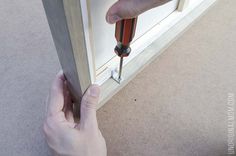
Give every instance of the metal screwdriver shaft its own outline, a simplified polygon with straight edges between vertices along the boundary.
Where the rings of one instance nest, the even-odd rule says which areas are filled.
[[[118,81],[121,82],[122,78],[121,77],[122,73],[123,61],[123,57],[120,57],[120,63],[119,70],[119,74]]]

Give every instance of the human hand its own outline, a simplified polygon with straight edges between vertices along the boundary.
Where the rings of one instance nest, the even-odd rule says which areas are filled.
[[[75,123],[73,116],[72,110],[72,106],[73,107],[69,92],[67,88],[67,83],[64,76],[61,71],[56,77],[54,81],[51,89],[50,96],[48,102],[48,106],[47,117],[43,127],[47,142],[49,146],[52,150],[54,155],[59,156],[106,156],[107,154],[106,144],[104,139],[98,127],[96,115],[96,105],[98,102],[100,91],[99,87],[95,85],[90,86],[84,95],[82,99],[81,106],[81,118],[79,123]]]
[[[122,19],[127,19],[131,18],[136,17],[142,13],[153,8],[164,4],[172,0],[118,0],[108,11],[106,17],[107,22],[111,24],[113,24]]]

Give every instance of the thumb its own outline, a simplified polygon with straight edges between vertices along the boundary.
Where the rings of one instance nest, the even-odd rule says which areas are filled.
[[[127,19],[135,17],[144,12],[154,7],[153,4],[155,0],[120,0],[114,4],[108,11],[106,17],[107,22],[111,24],[113,24],[122,19]]]
[[[96,106],[98,103],[100,93],[100,89],[98,85],[91,85],[87,90],[82,99],[81,106],[81,110],[80,127],[82,129],[86,129],[97,130],[98,128],[97,120],[96,115]]]

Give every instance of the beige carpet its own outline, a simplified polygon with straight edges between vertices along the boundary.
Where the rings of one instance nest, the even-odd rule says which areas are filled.
[[[98,112],[99,125],[106,139],[109,156],[224,156],[227,152],[227,94],[231,92],[236,94],[236,0],[220,0],[217,4],[156,60],[146,68],[130,83],[116,95],[102,108]],[[45,99],[52,80],[60,67],[42,5],[41,0],[28,1],[24,0],[2,0],[0,7],[0,101],[0,156],[49,156],[50,154],[42,133],[42,126],[45,110]]]

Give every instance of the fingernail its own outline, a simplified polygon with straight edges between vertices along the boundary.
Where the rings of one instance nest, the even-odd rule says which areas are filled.
[[[100,88],[96,85],[94,85],[90,87],[89,92],[90,96],[97,97],[98,97],[100,93]]]
[[[111,24],[115,23],[121,20],[122,18],[117,15],[112,15],[108,17],[108,22]]]

